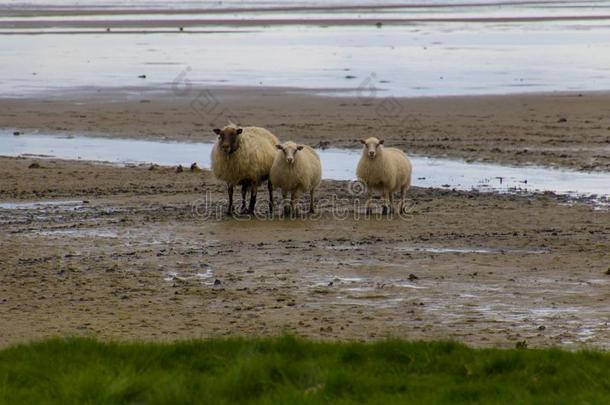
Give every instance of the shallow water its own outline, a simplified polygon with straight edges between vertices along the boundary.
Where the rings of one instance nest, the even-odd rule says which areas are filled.
[[[165,274],[164,281],[170,282],[174,282],[178,280],[181,281],[198,280],[205,284],[214,284],[207,281],[209,279],[213,278],[214,274],[212,269],[208,268],[205,272],[189,273],[180,273],[176,271],[170,271]]]
[[[532,166],[517,167],[484,163],[469,163],[462,160],[411,156],[413,167],[413,186],[468,190],[512,192],[516,191],[533,192],[549,191],[561,194],[606,197],[610,197],[610,173],[591,173]],[[0,132],[0,156],[36,156],[126,164],[154,163],[159,165],[176,166],[180,164],[187,168],[195,161],[201,168],[209,168],[212,143],[165,142],[161,141],[32,134],[28,135],[13,136],[9,131]],[[318,151],[322,159],[323,171],[323,178],[338,180],[355,180],[355,171],[360,154],[359,150],[326,149]],[[354,193],[360,192],[358,184],[353,184]]]
[[[25,202],[0,202],[0,209],[13,210],[20,210],[43,209],[51,207],[52,208],[59,208],[63,210],[75,210],[83,207],[83,202],[79,200],[80,201],[75,201],[71,200],[67,201],[61,200],[56,200],[52,201],[47,201]]]
[[[398,251],[412,252],[443,253],[467,253],[490,254],[539,254],[546,253],[548,250],[540,249],[524,249],[502,248],[474,247],[447,247],[425,246],[402,246],[397,248]]]
[[[118,238],[119,234],[114,230],[110,229],[92,228],[73,228],[67,229],[64,228],[60,229],[50,229],[42,230],[34,232],[36,235],[53,237],[70,238]]]
[[[4,62],[0,93],[16,97],[83,86],[168,86],[187,81],[193,85],[213,89],[214,85],[278,86],[314,89],[339,89],[344,94],[356,96],[370,95],[371,85],[384,95],[413,96],[514,93],[528,91],[600,90],[610,88],[610,10],[605,1],[560,1],[543,4],[533,2],[498,6],[466,7],[458,3],[482,3],[475,1],[411,1],[408,8],[387,8],[244,11],[246,7],[319,6],[339,6],[376,3],[371,1],[297,2],[280,1],[184,2],[147,1],[109,2],[62,0],[49,2],[29,0],[30,6],[69,6],[74,9],[96,9],[95,15],[57,15],[47,16],[7,15],[0,19],[0,34],[3,38],[0,59]],[[503,18],[556,18],[546,21],[502,21]],[[138,8],[138,14],[109,13],[116,8]],[[387,23],[377,29],[375,21],[406,19],[399,23]],[[210,9],[228,8],[232,11],[209,13]],[[108,34],[105,25],[121,25]],[[201,9],[181,13],[176,10],[190,7]],[[154,7],[166,10],[167,14],[150,12]],[[332,20],[343,20],[345,25],[338,25]],[[183,24],[186,32],[178,31]]]
[[[472,246],[458,247],[426,246],[422,245],[408,245],[404,246],[397,246],[395,249],[399,251],[410,252],[422,252],[439,254],[448,253],[466,253],[489,254],[505,254],[509,253],[526,254],[537,254],[546,253],[548,250],[540,249],[525,249],[503,248],[477,247]],[[353,244],[333,245],[325,247],[330,250],[343,251],[357,251],[364,250],[368,247],[365,245]]]

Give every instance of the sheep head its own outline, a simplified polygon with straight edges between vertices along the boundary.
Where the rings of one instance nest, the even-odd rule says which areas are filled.
[[[297,145],[296,143],[288,141],[283,144],[277,144],[276,147],[279,150],[283,152],[285,160],[289,164],[294,164],[297,152],[302,150],[305,147],[302,145]]]
[[[360,142],[364,145],[363,149],[363,153],[365,153],[370,159],[374,159],[377,155],[378,152],[384,143],[383,139],[380,140],[374,137],[371,137],[367,139],[361,139]]]
[[[232,126],[227,126],[222,129],[216,128],[212,131],[218,135],[218,142],[220,147],[225,153],[230,154],[234,152],[239,149],[239,136],[243,131],[243,129],[238,127]]]

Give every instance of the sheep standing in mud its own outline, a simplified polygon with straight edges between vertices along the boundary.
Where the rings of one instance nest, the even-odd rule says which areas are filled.
[[[293,142],[286,142],[275,146],[279,151],[277,152],[271,169],[270,176],[271,181],[274,187],[281,189],[285,214],[288,211],[287,200],[288,193],[291,192],[290,201],[290,208],[292,213],[295,214],[295,204],[300,192],[310,192],[310,201],[309,212],[314,214],[314,194],[321,181],[321,161],[316,151],[310,147],[305,145],[298,145]]]
[[[402,150],[395,148],[387,148],[383,147],[384,141],[371,136],[369,139],[359,141],[364,145],[362,155],[358,164],[357,171],[357,177],[366,184],[368,195],[366,206],[367,212],[370,212],[370,206],[373,190],[380,190],[383,192],[384,202],[383,213],[387,214],[388,210],[392,211],[393,199],[393,193],[400,191],[400,212],[403,212],[405,193],[409,188],[411,183],[411,176],[412,168],[411,163],[406,155]]]
[[[245,211],[247,192],[250,191],[250,200],[247,212],[251,214],[254,212],[258,187],[264,180],[268,180],[269,200],[269,212],[273,211],[273,199],[272,186],[269,176],[270,170],[273,163],[276,151],[275,146],[280,142],[273,134],[264,128],[254,127],[240,127],[230,124],[221,129],[214,129],[214,133],[218,135],[218,139],[213,148],[211,155],[212,171],[217,178],[227,183],[229,196],[228,215],[232,215],[234,186],[241,185],[242,197],[242,211]]]

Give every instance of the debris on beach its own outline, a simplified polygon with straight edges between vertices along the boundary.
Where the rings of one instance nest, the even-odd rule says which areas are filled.
[[[315,148],[318,149],[324,150],[329,148],[330,146],[330,141],[320,141],[316,146],[315,144]]]

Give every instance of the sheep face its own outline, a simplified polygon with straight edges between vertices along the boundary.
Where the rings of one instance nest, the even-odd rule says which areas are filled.
[[[226,127],[222,129],[217,128],[213,130],[218,136],[218,142],[221,149],[227,154],[231,154],[238,150],[239,146],[239,135],[243,132],[243,128],[230,127]]]
[[[379,149],[384,143],[384,139],[380,140],[374,137],[371,137],[365,140],[361,138],[360,142],[364,145],[363,151],[370,159],[374,159],[377,155]]]
[[[298,145],[292,142],[287,142],[285,143],[276,145],[276,148],[284,153],[285,162],[291,165],[294,164],[297,152],[303,149],[303,145]]]

